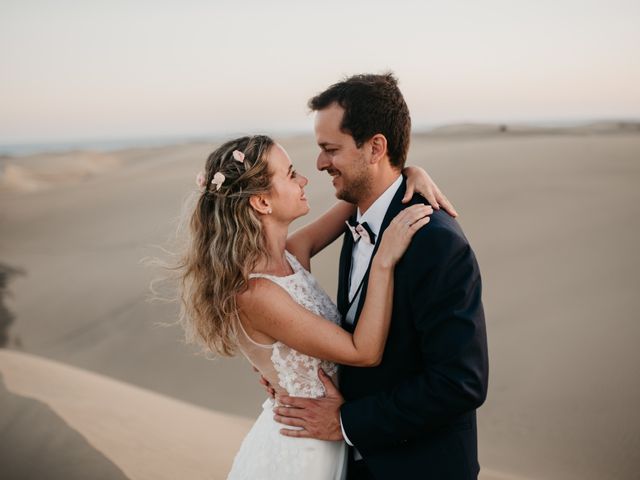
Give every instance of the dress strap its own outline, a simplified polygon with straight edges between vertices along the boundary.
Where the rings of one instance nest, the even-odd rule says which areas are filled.
[[[298,272],[304,268],[298,260],[293,254],[286,250],[285,251],[285,255],[294,272]]]
[[[304,269],[304,268],[293,254],[286,250],[285,251],[285,256],[294,273],[295,274]],[[280,276],[263,273],[250,273],[248,278],[264,278],[272,280],[277,283],[292,276],[293,275],[284,276]]]
[[[247,276],[250,278],[262,278],[271,279],[275,276],[272,275],[260,273],[251,273]]]

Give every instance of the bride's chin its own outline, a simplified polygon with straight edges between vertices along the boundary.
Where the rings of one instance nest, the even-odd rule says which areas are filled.
[[[304,211],[297,216],[296,215],[296,219],[305,216],[309,213],[310,209],[308,205],[307,207],[303,210]]]

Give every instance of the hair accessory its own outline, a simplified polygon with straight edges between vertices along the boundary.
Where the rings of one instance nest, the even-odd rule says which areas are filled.
[[[206,182],[206,178],[203,172],[201,171],[197,174],[196,179],[196,185],[200,188],[201,192],[204,188]]]
[[[221,172],[216,172],[211,182],[212,184],[216,186],[216,191],[219,191],[226,178]]]
[[[234,150],[232,153],[234,159],[239,162],[242,163],[244,162],[245,157],[244,153],[238,150]]]

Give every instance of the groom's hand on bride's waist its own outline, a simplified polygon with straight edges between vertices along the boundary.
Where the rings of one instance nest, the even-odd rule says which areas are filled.
[[[286,436],[304,438],[313,438],[324,440],[339,441],[343,439],[340,423],[340,407],[344,402],[342,395],[323,370],[319,368],[318,375],[325,388],[325,397],[317,398],[308,398],[285,396],[277,396],[278,401],[282,406],[274,408],[274,419],[278,422],[297,429],[287,428],[280,429],[280,433]]]

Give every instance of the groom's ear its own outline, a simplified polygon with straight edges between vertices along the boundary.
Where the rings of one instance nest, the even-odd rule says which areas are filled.
[[[250,197],[249,202],[252,208],[258,213],[264,215],[268,214],[272,212],[271,206],[269,200],[263,195],[254,195]]]
[[[382,134],[376,134],[368,141],[371,154],[370,163],[377,163],[381,161],[387,154],[387,141],[386,137]]]

